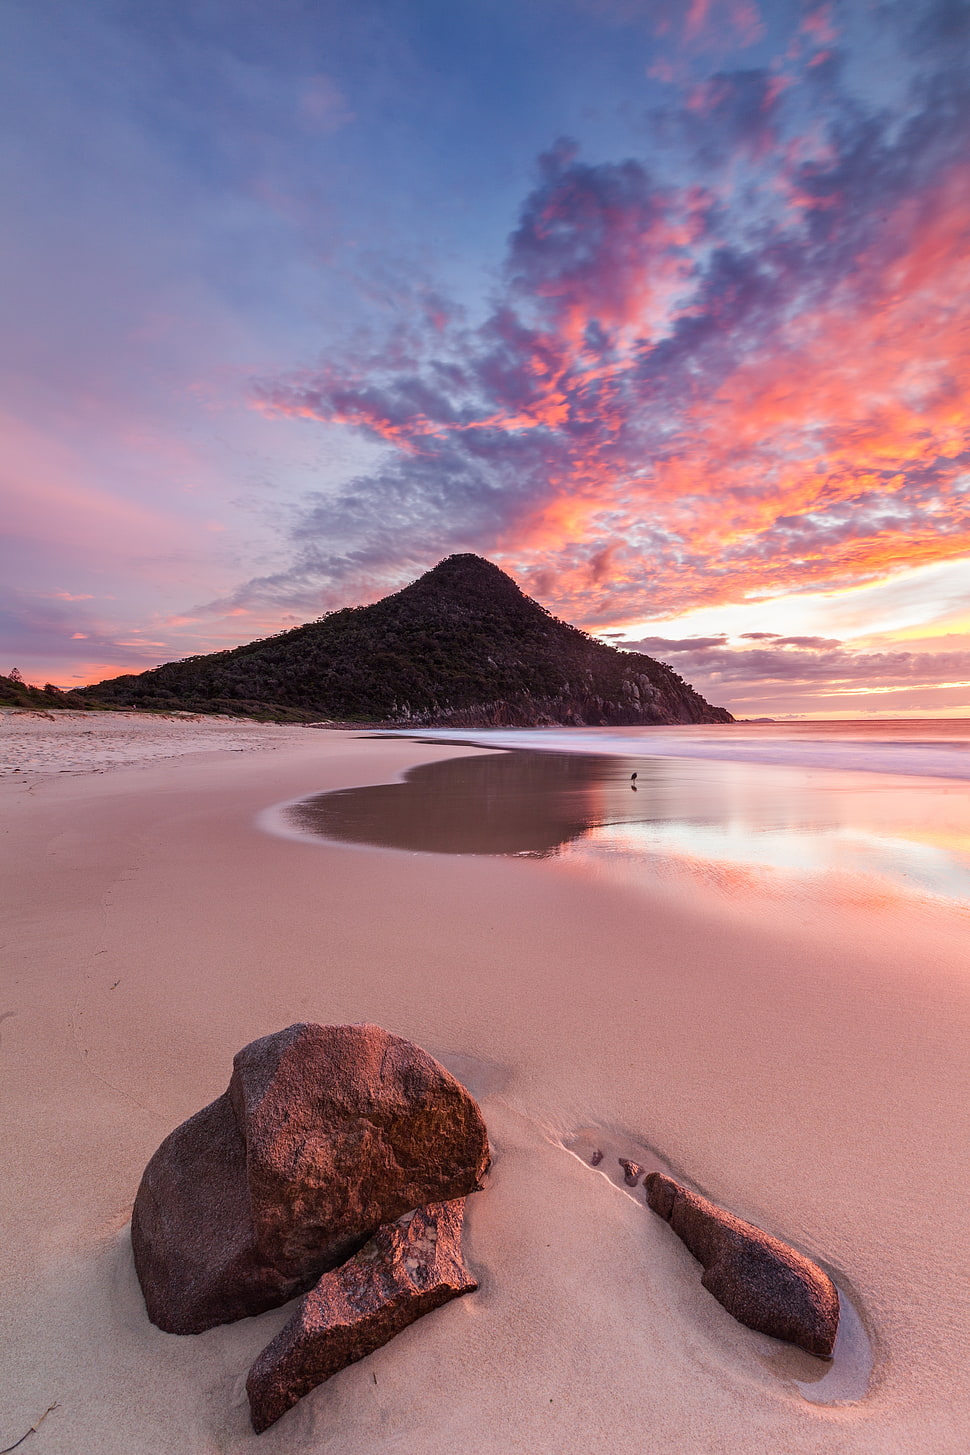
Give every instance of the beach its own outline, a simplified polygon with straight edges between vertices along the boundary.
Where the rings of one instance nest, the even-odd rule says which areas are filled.
[[[640,1450],[811,1455],[962,1455],[970,1446],[968,1137],[970,996],[966,908],[887,893],[822,900],[774,895],[760,899],[595,875],[566,858],[420,852],[318,841],[266,829],[275,806],[327,791],[390,783],[412,767],[487,754],[481,747],[285,726],[95,713],[6,715],[0,728],[4,923],[0,1032],[0,1103],[4,1128],[1,1448],[14,1442],[56,1401],[24,1455],[206,1455],[242,1451],[433,1455]],[[170,1129],[224,1091],[239,1047],[294,1022],[377,1023],[436,1054],[480,1099],[495,1157],[486,1190],[469,1198],[465,1250],[481,1289],[435,1313],[319,1388],[259,1438],[250,1429],[244,1382],[250,1363],[288,1317],[284,1308],[195,1336],[165,1335],[148,1322],[132,1263],[127,1225],[143,1166]],[[824,1365],[738,1325],[700,1285],[700,1269],[665,1224],[582,1153],[592,1142],[652,1154],[708,1197],[819,1260],[859,1315],[863,1333],[826,1389]]]

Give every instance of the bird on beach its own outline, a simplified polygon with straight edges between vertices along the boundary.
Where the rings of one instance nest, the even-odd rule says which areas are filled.
[[[636,771],[631,774],[631,782],[636,782],[638,775]]]

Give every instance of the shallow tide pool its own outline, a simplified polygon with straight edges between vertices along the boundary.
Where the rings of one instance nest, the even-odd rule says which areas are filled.
[[[556,858],[633,881],[699,875],[730,892],[741,882],[749,888],[903,893],[970,904],[970,780],[955,774],[970,758],[960,737],[834,738],[832,732],[784,736],[664,729],[660,738],[622,729],[569,734],[503,731],[462,735],[462,741],[504,750],[423,765],[410,770],[402,781],[317,795],[282,810],[291,831],[338,841],[420,853],[475,854]],[[917,771],[945,767],[948,754],[955,771],[950,778]],[[854,766],[860,754],[871,767]]]

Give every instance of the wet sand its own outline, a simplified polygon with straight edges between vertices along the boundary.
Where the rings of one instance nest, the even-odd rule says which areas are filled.
[[[970,781],[862,771],[618,753],[572,753],[519,748],[422,764],[406,772],[400,782],[352,788],[316,796],[265,814],[262,823],[274,831],[308,834],[344,842],[428,853],[503,854],[571,859],[580,872],[616,877],[619,870],[633,882],[681,878],[696,894],[698,877],[711,886],[721,878],[735,894],[738,870],[745,875],[752,895],[801,900],[812,894],[823,903],[852,896],[907,894],[954,901],[970,909]]]
[[[201,1455],[217,1451],[468,1452],[759,1451],[961,1455],[970,1446],[968,1141],[970,993],[966,913],[903,900],[759,906],[758,915],[728,912],[722,897],[600,881],[557,859],[438,855],[297,841],[261,831],[256,819],[271,806],[326,790],[389,782],[413,765],[474,755],[475,750],[290,728],[271,751],[230,752],[207,743],[179,757],[92,773],[36,770],[0,782],[5,917],[0,1035],[0,1094],[7,1147],[2,1184],[3,1445],[14,1442],[55,1399],[59,1406],[22,1448],[36,1454]],[[376,1021],[437,1053],[480,1097],[497,1155],[488,1190],[469,1201],[468,1252],[482,1289],[422,1321],[368,1360],[339,1374],[258,1439],[249,1429],[243,1382],[250,1362],[287,1316],[282,1310],[189,1339],[163,1334],[148,1324],[132,1270],[126,1223],[142,1167],[168,1129],[226,1088],[233,1051],[252,1038],[297,1020]],[[819,1403],[825,1368],[737,1325],[701,1287],[699,1266],[632,1192],[587,1163],[584,1138],[651,1152],[713,1199],[820,1259],[850,1296],[870,1334],[875,1362],[866,1393]]]

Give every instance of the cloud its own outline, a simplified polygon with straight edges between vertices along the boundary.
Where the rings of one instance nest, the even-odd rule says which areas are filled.
[[[355,119],[341,91],[332,78],[324,74],[317,74],[307,79],[302,86],[299,96],[299,113],[310,130],[328,132],[337,131]]]
[[[829,639],[818,636],[790,636],[790,637],[777,637],[776,645],[780,647],[790,646],[798,648],[815,650],[839,647],[842,643],[837,639]]]
[[[57,670],[63,671],[66,665],[87,665],[96,654],[98,662],[122,669],[142,670],[158,661],[157,648],[166,646],[164,642],[142,641],[121,641],[82,607],[83,616],[71,603],[96,599],[87,595],[75,596],[65,592],[46,598],[0,586],[0,637],[11,660],[0,672],[8,672],[12,666],[36,661],[57,663]]]
[[[768,706],[801,703],[812,706],[817,698],[838,697],[850,702],[854,698],[895,696],[897,706],[907,706],[907,694],[917,689],[939,694],[940,689],[959,688],[965,702],[970,686],[970,650],[934,651],[897,650],[876,652],[851,649],[835,639],[816,637],[773,638],[769,646],[735,647],[723,638],[702,637],[678,639],[650,637],[622,645],[668,662],[707,697],[726,706],[756,703]],[[765,633],[746,633],[740,640],[772,636]]]
[[[477,549],[494,555],[565,616],[603,626],[729,600],[876,581],[905,567],[970,554],[970,344],[965,327],[965,260],[970,234],[965,156],[970,139],[970,88],[942,43],[914,68],[903,118],[880,113],[819,79],[805,57],[834,42],[830,20],[817,8],[808,13],[797,64],[714,74],[680,98],[676,113],[698,128],[695,140],[724,175],[661,180],[641,159],[588,163],[568,140],[545,152],[511,235],[488,317],[474,326],[454,308],[418,309],[378,346],[332,356],[324,366],[262,381],[256,399],[263,412],[344,426],[386,449],[381,466],[310,502],[292,530],[293,566],[243,586],[236,600],[330,597],[350,586],[376,594],[405,561],[428,565],[450,549]],[[726,158],[741,152],[758,159],[757,173],[740,188]],[[956,22],[940,7],[937,31]]]
[[[685,48],[718,50],[732,44],[744,47],[755,43],[764,34],[764,26],[758,5],[752,0],[690,0],[686,5],[680,0],[652,0],[648,6],[641,0],[574,0],[577,8],[601,21],[624,26],[633,25],[645,27],[657,36],[670,37]]]
[[[650,114],[651,129],[662,140],[675,140],[689,149],[695,162],[703,169],[716,169],[730,159],[736,164],[740,159],[753,164],[764,160],[781,139],[779,126],[782,115],[782,99],[788,84],[786,77],[777,71],[764,67],[730,71],[719,71],[689,86],[684,105],[678,107],[656,108]]]
[[[635,642],[627,641],[622,644],[628,649],[646,652],[649,655],[659,657],[687,653],[693,655],[704,652],[712,648],[724,648],[728,639],[722,634],[717,636],[674,639],[655,637],[647,637]]]

